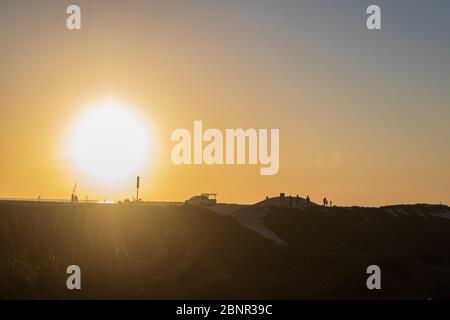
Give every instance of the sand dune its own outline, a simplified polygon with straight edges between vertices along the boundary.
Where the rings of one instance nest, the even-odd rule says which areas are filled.
[[[169,205],[35,204],[0,203],[0,298],[140,298],[158,299],[171,298],[197,299],[232,298],[263,299],[278,298],[297,299],[301,298],[344,299],[405,299],[450,298],[450,211],[448,207],[427,205],[393,206],[378,208],[305,206],[294,208],[266,203],[250,206],[228,205],[206,208],[181,205]],[[383,273],[383,290],[376,292],[368,291],[365,285],[367,265],[379,264]],[[77,293],[66,290],[66,267],[71,264],[78,264],[82,271],[83,290]]]

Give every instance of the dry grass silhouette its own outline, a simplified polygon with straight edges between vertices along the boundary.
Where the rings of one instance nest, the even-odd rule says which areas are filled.
[[[241,225],[231,216],[223,216],[207,209],[185,206],[107,205],[85,204],[22,204],[0,203],[0,298],[123,298],[127,299],[218,298],[426,298],[450,298],[450,220],[438,215],[449,208],[441,206],[416,206],[385,208],[325,208],[321,207],[291,208],[270,207],[263,223],[284,240],[288,246],[282,246]],[[366,290],[366,267],[371,264],[381,265],[383,290],[375,292]],[[82,272],[82,291],[70,291],[66,289],[66,267],[72,264],[80,265]]]

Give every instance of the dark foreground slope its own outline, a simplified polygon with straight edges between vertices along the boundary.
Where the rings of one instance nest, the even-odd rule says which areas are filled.
[[[118,205],[12,204],[2,203],[0,207],[0,298],[278,298],[450,298],[450,220],[441,212],[448,212],[448,208],[440,206],[419,206],[372,209],[366,208],[330,208],[314,207],[293,209],[276,207],[269,207],[263,223],[286,242],[288,246],[282,246],[240,225],[236,219],[204,209],[184,206],[178,207]],[[366,289],[366,267],[371,264],[380,265],[382,272],[382,290],[374,292]],[[66,267],[73,264],[80,265],[82,272],[82,291],[70,291],[66,289]]]

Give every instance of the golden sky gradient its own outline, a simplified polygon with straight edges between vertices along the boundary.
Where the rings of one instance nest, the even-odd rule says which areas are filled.
[[[106,185],[83,176],[66,153],[68,132],[84,106],[103,97],[113,96],[129,103],[146,120],[155,142],[152,159],[142,173],[141,197],[145,200],[180,200],[204,192],[217,192],[219,201],[249,203],[283,192],[304,197],[308,194],[318,203],[325,195],[337,205],[376,205],[425,202],[432,203],[450,203],[449,94],[449,39],[424,36],[430,26],[416,35],[400,22],[387,25],[388,29],[378,34],[367,32],[356,12],[364,6],[352,7],[346,15],[340,10],[326,10],[311,3],[299,8],[290,3],[273,9],[268,5],[208,5],[187,7],[134,1],[128,6],[120,2],[79,1],[83,14],[82,31],[68,31],[65,27],[65,2],[43,1],[41,6],[25,2],[17,6],[14,1],[2,1],[0,8],[0,37],[2,41],[0,59],[0,197],[68,199],[77,180],[79,198],[120,200],[134,195],[135,177],[120,185]],[[280,170],[276,176],[259,176],[259,166],[174,166],[170,159],[170,133],[178,127],[192,129],[194,120],[202,120],[205,128],[280,128]],[[393,5],[392,14],[403,12]]]

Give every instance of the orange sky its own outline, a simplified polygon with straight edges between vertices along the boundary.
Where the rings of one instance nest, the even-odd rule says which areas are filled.
[[[76,32],[66,31],[64,6],[47,3],[41,7],[16,6],[6,1],[0,11],[2,50],[0,58],[0,197],[68,198],[77,180],[80,198],[120,200],[134,195],[134,175],[121,185],[105,185],[82,174],[66,154],[67,134],[81,109],[93,101],[112,95],[126,101],[143,114],[156,142],[153,159],[142,172],[141,196],[146,200],[183,200],[192,195],[204,192],[217,192],[219,201],[249,203],[283,192],[304,197],[308,194],[319,203],[324,195],[338,205],[376,205],[423,202],[448,204],[450,200],[449,101],[449,60],[437,66],[435,62],[449,46],[432,51],[429,43],[398,42],[395,33],[369,34],[359,26],[360,19],[342,21],[340,16],[308,17],[306,10],[264,10],[260,8],[192,8],[184,10],[162,5],[150,9],[141,1],[125,10],[122,4],[114,2],[107,8],[81,0],[84,18],[82,31]],[[259,166],[175,166],[170,162],[171,131],[183,127],[192,130],[193,120],[202,120],[205,128],[280,128],[280,170],[276,176],[259,176]],[[336,21],[333,31],[315,20]],[[416,50],[410,51],[411,43],[415,43]]]

